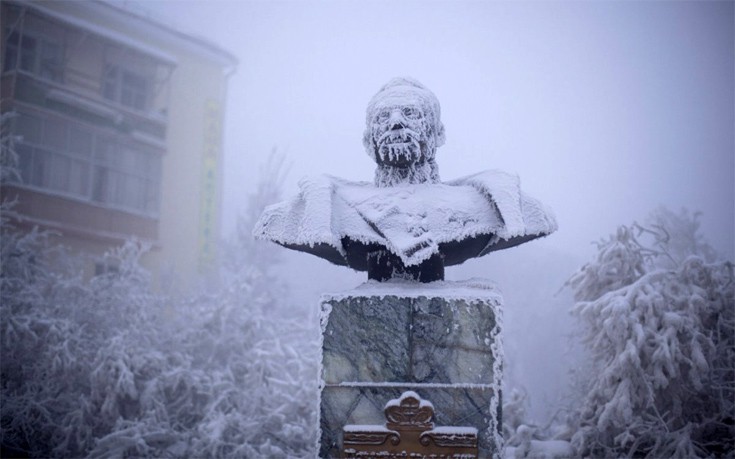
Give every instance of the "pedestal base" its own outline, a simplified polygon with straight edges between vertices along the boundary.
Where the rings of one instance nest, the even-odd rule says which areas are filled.
[[[376,424],[384,422],[383,408],[389,400],[397,398],[406,390],[412,390],[433,403],[437,424],[447,426],[470,426],[478,429],[480,457],[499,457],[502,449],[500,387],[502,376],[502,358],[500,309],[502,302],[500,294],[486,281],[436,282],[428,284],[392,282],[381,283],[369,282],[349,292],[322,296],[322,350],[319,457],[339,457],[342,441],[342,428],[347,424]]]

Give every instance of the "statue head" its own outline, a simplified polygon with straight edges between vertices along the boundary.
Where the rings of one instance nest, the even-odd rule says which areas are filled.
[[[444,127],[440,119],[441,114],[439,101],[433,93],[416,80],[405,78],[394,78],[381,88],[368,104],[366,115],[366,128],[363,138],[363,143],[369,156],[375,160],[378,166],[375,179],[377,186],[390,186],[402,183],[439,183],[438,169],[435,162],[436,148],[442,145],[445,140]]]

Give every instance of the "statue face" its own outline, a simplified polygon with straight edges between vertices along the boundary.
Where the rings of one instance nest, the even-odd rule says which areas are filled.
[[[396,167],[408,167],[416,163],[423,161],[432,156],[435,148],[435,136],[419,98],[408,97],[404,95],[400,100],[389,97],[381,101],[374,107],[371,131],[371,138],[378,163]]]
[[[439,182],[435,158],[436,149],[444,143],[445,139],[444,127],[440,120],[441,111],[439,103],[435,95],[417,81],[410,78],[394,78],[382,87],[369,102],[366,112],[366,126],[362,140],[367,154],[378,163],[375,182],[380,186],[407,182],[414,183]]]

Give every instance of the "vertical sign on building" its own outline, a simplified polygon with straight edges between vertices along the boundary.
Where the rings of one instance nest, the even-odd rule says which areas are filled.
[[[217,184],[219,164],[219,154],[221,143],[222,124],[220,103],[213,99],[208,99],[205,104],[204,123],[204,139],[202,163],[202,177],[200,205],[199,240],[199,267],[202,271],[213,264],[216,256],[218,208],[217,191]]]

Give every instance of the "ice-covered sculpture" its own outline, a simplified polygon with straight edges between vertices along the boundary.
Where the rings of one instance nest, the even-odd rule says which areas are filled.
[[[367,272],[369,278],[381,281],[393,278],[407,278],[427,282],[444,279],[444,266],[455,265],[490,252],[515,246],[555,231],[557,227],[553,214],[543,204],[521,192],[517,176],[498,171],[487,171],[449,182],[441,182],[435,160],[436,149],[445,142],[445,133],[438,100],[432,92],[413,79],[395,78],[382,87],[368,105],[363,143],[367,152],[377,163],[374,183],[349,181],[327,175],[302,179],[299,184],[300,192],[295,198],[267,207],[253,231],[256,237],[276,242],[288,248],[313,254],[336,264]]]

